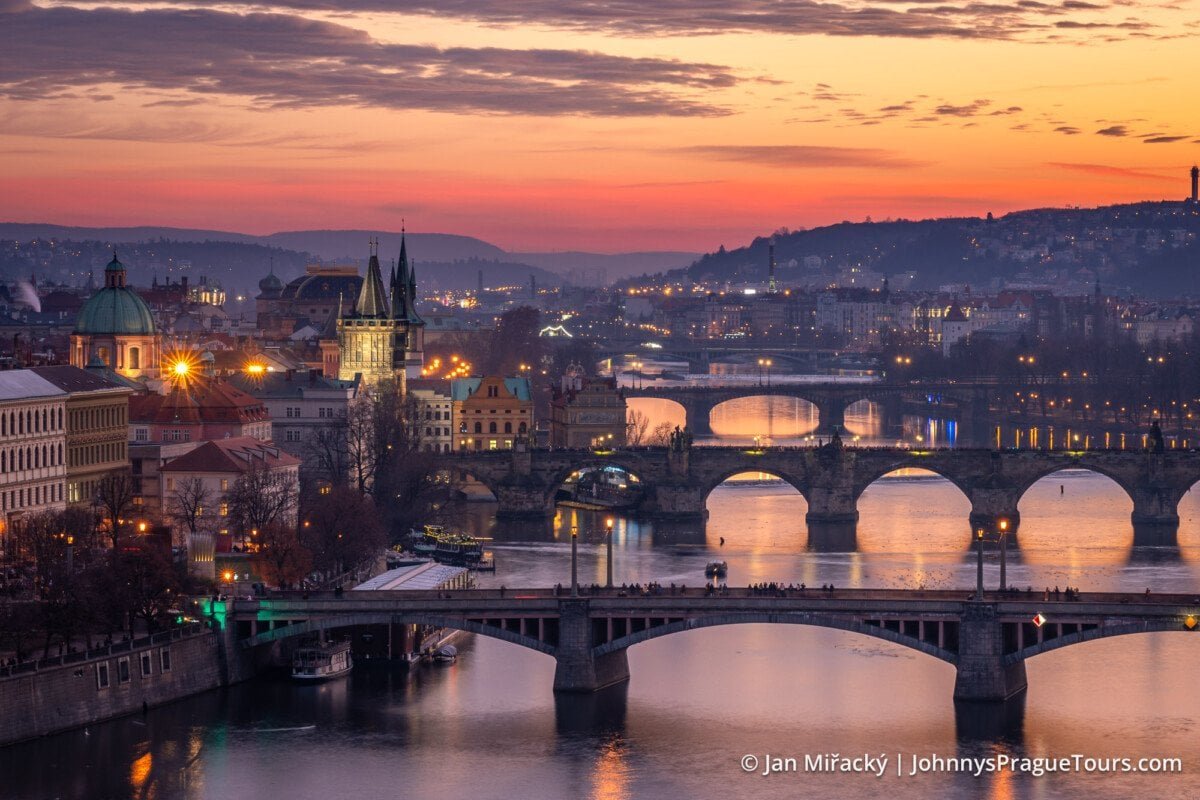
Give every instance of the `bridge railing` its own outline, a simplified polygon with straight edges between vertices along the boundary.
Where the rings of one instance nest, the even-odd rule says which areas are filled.
[[[878,601],[926,600],[933,601],[964,601],[974,599],[974,591],[966,589],[893,589],[800,587],[797,583],[770,587],[716,587],[700,583],[695,585],[620,586],[611,588],[599,586],[580,586],[580,598],[718,598],[741,599],[767,597]],[[469,589],[449,590],[382,590],[335,592],[274,591],[262,596],[233,600],[234,607],[258,608],[273,601],[340,601],[411,600],[415,601],[452,600],[456,601],[566,599],[572,597],[569,586],[554,587]],[[1200,593],[1152,593],[1090,592],[1075,593],[1072,598],[1043,589],[1037,590],[985,591],[983,600],[995,602],[1059,603],[1072,606],[1082,603],[1193,606],[1200,614]]]

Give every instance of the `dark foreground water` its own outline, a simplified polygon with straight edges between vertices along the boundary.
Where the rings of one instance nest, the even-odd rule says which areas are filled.
[[[1029,692],[1017,702],[981,709],[955,708],[952,667],[919,653],[854,634],[805,627],[756,625],[703,629],[643,643],[629,650],[631,682],[593,697],[555,697],[550,689],[554,665],[548,657],[491,639],[464,637],[457,665],[401,671],[360,668],[348,679],[315,687],[265,679],[92,728],[0,750],[0,798],[325,799],[332,798],[766,798],[821,797],[1167,798],[1200,796],[1199,632],[1117,637],[1044,654],[1028,662]],[[617,581],[703,582],[702,565],[716,556],[729,562],[730,584],[776,580],[847,586],[970,586],[974,579],[965,499],[946,481],[910,475],[877,482],[864,496],[854,552],[811,550],[800,495],[781,485],[725,485],[712,494],[708,526],[660,528],[619,519],[616,538]],[[1038,483],[1022,502],[1019,546],[1010,552],[1009,578],[1017,585],[1200,591],[1200,499],[1186,498],[1178,547],[1133,548],[1128,499],[1105,477],[1065,472]],[[550,527],[495,526],[488,504],[465,510],[462,524],[492,535],[501,570],[484,584],[545,585],[569,580],[569,526],[580,530],[583,580],[603,581],[602,517],[565,511]],[[1183,775],[1079,774],[906,774],[913,756],[1181,757]],[[889,756],[885,777],[856,774],[746,774],[739,764],[744,755],[796,757],[833,754]],[[989,555],[988,582],[996,582],[995,555]],[[896,756],[904,758],[904,776],[895,775]]]

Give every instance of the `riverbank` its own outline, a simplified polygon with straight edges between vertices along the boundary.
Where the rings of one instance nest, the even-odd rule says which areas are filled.
[[[218,633],[197,624],[77,653],[25,663],[0,671],[0,746],[89,725],[176,701],[223,685]]]

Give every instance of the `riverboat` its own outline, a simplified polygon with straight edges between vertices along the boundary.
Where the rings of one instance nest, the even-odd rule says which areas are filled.
[[[319,642],[299,646],[293,655],[292,666],[292,678],[303,682],[315,682],[337,678],[348,674],[353,666],[350,641],[342,642]]]
[[[419,555],[433,558],[437,562],[480,571],[495,571],[494,557],[489,559],[483,550],[483,540],[463,533],[449,532],[441,525],[425,525],[422,531],[410,530],[409,547]]]

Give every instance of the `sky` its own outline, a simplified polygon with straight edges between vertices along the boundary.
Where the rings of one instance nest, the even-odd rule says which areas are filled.
[[[1188,168],[1200,158],[1200,97],[1194,81],[1200,0],[1011,0],[282,0],[246,5],[201,0],[96,2],[0,0],[0,220],[78,225],[166,225],[265,233],[318,227],[471,234],[512,251],[705,251],[744,244],[755,236],[848,220],[980,215],[1026,208],[1185,197]]]

